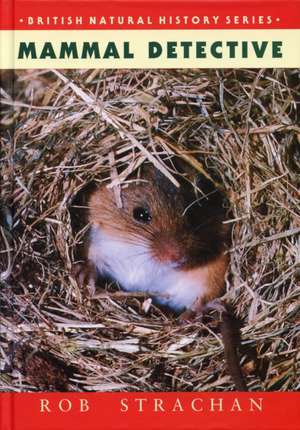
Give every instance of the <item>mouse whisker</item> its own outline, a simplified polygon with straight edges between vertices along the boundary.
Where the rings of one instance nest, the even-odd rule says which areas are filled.
[[[145,250],[145,251],[138,252],[133,254],[128,255],[127,259],[130,259],[138,257],[145,256],[150,257],[150,255],[149,250]]]
[[[147,241],[147,236],[151,238],[153,237],[153,232],[149,229],[147,229],[144,225],[143,227],[138,229],[139,231],[137,233],[136,229],[131,228],[130,231],[130,232],[132,235],[132,236],[137,238],[143,242],[146,243]],[[142,231],[139,230],[141,230],[142,228]],[[146,239],[145,237],[146,235]]]

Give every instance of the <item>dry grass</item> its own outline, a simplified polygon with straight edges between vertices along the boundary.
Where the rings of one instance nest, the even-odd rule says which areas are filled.
[[[112,284],[92,298],[78,287],[69,274],[81,235],[74,236],[71,228],[70,207],[75,196],[88,181],[106,178],[116,184],[147,158],[169,175],[160,158],[164,153],[178,153],[200,170],[215,167],[229,195],[233,210],[233,239],[226,297],[242,320],[242,365],[250,390],[296,390],[300,388],[299,316],[300,302],[300,203],[299,195],[300,173],[300,129],[295,100],[299,99],[299,70],[241,70],[133,70],[29,71],[17,72],[14,89],[8,86],[9,73],[3,73],[1,159],[1,310],[0,323],[1,391],[18,391],[58,389],[99,391],[112,390],[229,390],[233,387],[224,365],[223,348],[218,331],[212,326],[204,327],[198,322],[179,328],[174,318],[152,305],[142,295],[126,294]],[[119,178],[115,166],[126,167]],[[45,370],[46,378],[38,375],[40,366]]]

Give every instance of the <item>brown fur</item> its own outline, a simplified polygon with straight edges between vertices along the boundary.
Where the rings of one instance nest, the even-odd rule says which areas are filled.
[[[180,178],[181,187],[177,188],[167,179],[156,174],[155,168],[147,168],[144,172],[141,180],[137,179],[128,185],[123,186],[121,191],[122,207],[117,207],[113,191],[104,186],[97,189],[91,196],[89,200],[89,223],[100,226],[105,231],[115,236],[137,243],[142,243],[148,246],[154,258],[162,262],[172,258],[183,261],[181,270],[190,270],[214,261],[223,254],[228,234],[228,228],[222,224],[224,217],[224,211],[218,201],[203,209],[192,203],[199,198],[195,193],[193,186]],[[151,224],[141,224],[132,217],[133,208],[140,206],[148,208],[151,213],[152,219]],[[205,202],[205,197],[201,197]]]
[[[225,275],[227,270],[228,264],[228,256],[223,253],[214,260],[208,263],[203,267],[198,268],[190,271],[190,276],[191,276],[197,279],[204,279],[207,286],[207,294],[201,301],[201,307],[206,303],[211,301],[220,296],[224,293],[225,285]]]

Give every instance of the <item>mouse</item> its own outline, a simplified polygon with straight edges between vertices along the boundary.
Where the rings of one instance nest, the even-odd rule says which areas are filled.
[[[246,390],[238,360],[229,314],[224,303],[219,300],[225,291],[225,278],[229,262],[229,258],[227,250],[230,243],[231,231],[228,223],[224,223],[228,214],[228,200],[223,190],[208,175],[197,173],[192,167],[170,161],[169,167],[176,184],[151,163],[143,165],[135,175],[120,185],[119,200],[112,188],[106,185],[95,187],[87,199],[89,231],[85,247],[85,261],[75,267],[74,274],[80,285],[86,284],[94,292],[98,278],[110,279],[117,282],[127,292],[143,292],[151,296],[156,304],[166,307],[178,315],[181,323],[187,323],[196,316],[201,317],[212,308],[221,314],[221,332],[223,337],[225,356],[230,361],[228,365],[237,389],[241,391]]]

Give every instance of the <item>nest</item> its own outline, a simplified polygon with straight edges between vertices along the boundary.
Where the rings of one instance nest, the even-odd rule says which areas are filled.
[[[65,390],[74,391],[207,391],[226,391],[234,389],[224,361],[224,351],[219,332],[214,323],[206,324],[196,320],[185,326],[179,326],[175,317],[154,305],[148,297],[124,292],[111,283],[91,297],[87,290],[79,287],[71,275],[72,265],[76,259],[76,250],[83,240],[83,233],[72,230],[71,205],[78,194],[90,181],[119,185],[147,159],[167,175],[171,176],[162,159],[169,154],[179,156],[203,173],[215,171],[228,194],[232,209],[232,246],[229,251],[231,260],[224,299],[231,304],[241,322],[241,366],[250,390],[299,390],[300,370],[299,336],[300,280],[299,240],[300,226],[300,137],[299,114],[299,70],[120,70],[34,70],[2,72],[1,202],[1,292],[0,341],[1,363],[1,391]]]

